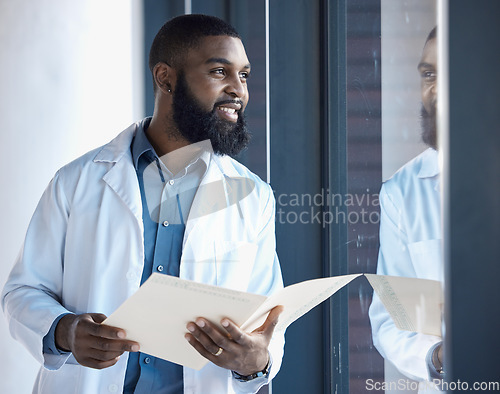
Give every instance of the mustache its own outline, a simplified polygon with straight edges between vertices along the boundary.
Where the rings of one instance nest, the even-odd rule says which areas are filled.
[[[429,112],[422,103],[420,110],[420,117],[422,120],[433,119],[435,122],[437,115],[436,107],[435,105],[431,105]]]
[[[437,103],[438,102],[434,101],[430,103],[430,111],[425,110],[425,107],[424,109],[427,115],[428,114],[430,116],[435,116],[437,112]]]
[[[436,118],[436,109],[434,105],[431,106],[431,113],[428,112],[422,104],[420,113],[422,132],[421,136],[424,143],[433,149],[437,149],[437,141]]]

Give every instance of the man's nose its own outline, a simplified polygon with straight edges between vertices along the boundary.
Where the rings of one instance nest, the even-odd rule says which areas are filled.
[[[430,92],[431,94],[434,98],[435,99],[437,98],[437,94],[438,90],[437,81],[435,81],[430,88]]]
[[[233,97],[238,98],[243,98],[247,94],[247,90],[246,85],[241,80],[239,75],[237,76],[233,76],[232,78],[228,79],[228,83],[226,87],[225,92]]]

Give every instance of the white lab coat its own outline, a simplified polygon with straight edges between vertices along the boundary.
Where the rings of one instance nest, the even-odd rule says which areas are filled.
[[[438,152],[429,148],[404,166],[383,185],[380,194],[381,215],[380,232],[380,246],[377,270],[377,274],[429,279],[443,281],[441,205],[439,182]],[[425,357],[430,348],[442,338],[397,329],[378,297],[374,294],[373,301],[369,311],[374,344],[383,357],[391,362],[401,373],[414,380],[425,383],[420,386],[427,386],[428,372]]]
[[[97,312],[109,315],[139,288],[143,268],[144,256],[142,209],[139,185],[131,157],[130,144],[139,123],[135,123],[108,144],[86,154],[58,171],[44,193],[31,220],[21,252],[2,293],[2,303],[13,337],[22,343],[42,365],[34,389],[34,393],[99,393],[122,392],[128,353],[124,354],[115,366],[100,371],[80,366],[72,356],[42,354],[42,341],[57,316],[68,311],[75,313]],[[260,294],[270,294],[283,287],[279,264],[275,251],[275,202],[271,187],[232,158],[213,155],[200,187],[214,181],[226,187],[230,178],[245,177],[255,182],[255,189],[237,204],[228,203],[226,208],[187,221],[180,267],[180,278]],[[230,372],[210,363],[199,371],[184,368],[184,393],[235,393],[254,392],[268,381],[262,377],[246,383],[234,381]],[[278,335],[273,338],[269,349],[272,359],[271,379],[280,368],[285,337]],[[200,191],[194,198],[192,210],[198,211],[208,200]]]

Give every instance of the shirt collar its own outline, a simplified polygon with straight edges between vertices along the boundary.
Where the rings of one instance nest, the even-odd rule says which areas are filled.
[[[138,127],[134,138],[131,145],[131,151],[135,169],[138,170],[139,162],[140,157],[144,154],[150,155],[151,160],[157,155],[153,148],[146,135],[146,131],[150,123],[152,118],[148,117],[141,121]],[[182,156],[187,157],[191,156],[191,159],[187,161],[185,169],[187,169],[199,160],[200,158],[205,165],[205,170],[208,168],[213,151],[210,140],[206,140],[191,144],[177,150],[174,154],[182,155]]]
[[[212,151],[210,140],[205,140],[185,146],[167,154],[168,158],[163,156],[160,160],[163,168],[167,164],[168,166],[168,161],[172,160],[178,163],[182,163],[182,169],[175,174],[172,174],[177,178],[181,178],[190,171],[194,170],[196,168],[201,169],[202,173],[205,174],[210,162]],[[175,166],[171,167],[175,169]]]
[[[178,154],[186,163],[186,168],[189,167],[200,159],[204,162],[207,167],[208,167],[210,161],[211,155],[213,152],[210,140],[206,140],[188,145],[179,149],[171,154]]]
[[[418,174],[418,178],[427,178],[434,177],[440,173],[438,156],[438,152],[432,148],[428,148],[423,154],[420,170]]]
[[[134,138],[131,145],[131,151],[134,165],[136,170],[138,170],[138,163],[141,156],[147,152],[154,155],[154,150],[145,133],[145,131],[149,125],[152,118],[148,117],[141,121],[137,130]]]

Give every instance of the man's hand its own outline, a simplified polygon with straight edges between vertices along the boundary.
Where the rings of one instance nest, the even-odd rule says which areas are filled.
[[[243,332],[236,324],[226,318],[222,319],[221,324],[224,328],[226,332],[222,332],[214,325],[204,318],[197,318],[195,323],[193,322],[188,323],[187,328],[190,332],[184,336],[194,348],[203,356],[218,366],[237,372],[238,374],[246,376],[263,370],[269,361],[268,346],[278,321],[279,316],[283,310],[283,306],[277,306],[271,310],[266,320],[262,326],[250,333]]]
[[[139,351],[139,344],[136,342],[125,340],[126,334],[124,330],[119,328],[99,324],[106,319],[106,315],[95,313],[77,315],[68,314],[61,319],[56,327],[55,334],[55,341],[57,347],[63,350],[72,352],[74,357],[81,365],[97,369],[102,369],[114,365],[125,351],[130,351],[135,352]]]

